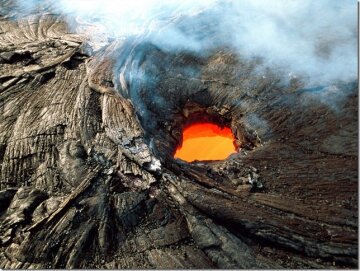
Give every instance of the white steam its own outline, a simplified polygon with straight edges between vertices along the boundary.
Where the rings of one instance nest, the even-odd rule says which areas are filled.
[[[356,79],[357,47],[357,5],[355,1],[349,0],[336,1],[328,0],[277,0],[273,1],[234,1],[235,11],[226,21],[227,27],[234,32],[235,45],[242,54],[249,56],[261,56],[270,67],[275,66],[285,67],[292,76],[306,75],[314,83],[328,83],[335,80],[351,80]]]
[[[264,66],[284,69],[291,76],[307,77],[307,85],[328,84],[339,80],[346,81],[355,80],[357,76],[357,2],[353,0],[224,0],[120,0],[57,0],[54,4],[56,12],[64,13],[69,18],[79,20],[100,26],[104,34],[109,38],[117,38],[140,35],[148,39],[164,50],[192,50],[200,54],[215,46],[225,45],[234,48],[241,57],[249,58],[258,57],[263,59]],[[19,0],[19,6],[36,7],[41,1],[29,1]]]

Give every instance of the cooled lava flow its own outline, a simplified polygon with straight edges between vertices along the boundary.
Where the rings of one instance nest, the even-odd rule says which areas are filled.
[[[223,128],[213,123],[206,122],[204,123],[195,123],[185,128],[183,132],[183,144],[177,148],[174,157],[189,162],[196,160],[222,160],[227,158],[231,154],[237,152],[234,143],[235,138],[230,128],[226,127]]]

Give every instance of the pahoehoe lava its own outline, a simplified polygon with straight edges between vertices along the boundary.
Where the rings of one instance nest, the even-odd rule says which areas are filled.
[[[358,101],[357,82],[337,82],[330,86],[306,89],[300,80],[282,81],[282,75],[270,69],[263,74],[258,72],[259,59],[243,59],[227,47],[214,48],[201,55],[186,51],[167,52],[144,39],[110,40],[101,50],[93,50],[95,45],[88,43],[86,33],[75,35],[59,15],[46,13],[26,16],[18,20],[1,12],[0,23],[0,186],[0,268],[328,268],[332,267],[353,268],[358,266]],[[183,128],[197,122],[210,122],[231,129],[238,151],[225,160],[187,162],[174,159],[173,155],[181,140]],[[337,110],[319,101],[315,96],[331,87],[347,94]],[[12,1],[2,1],[0,7],[5,7]]]

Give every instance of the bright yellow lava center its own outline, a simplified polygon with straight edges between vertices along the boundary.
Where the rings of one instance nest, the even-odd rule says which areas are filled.
[[[191,162],[195,160],[222,160],[227,158],[231,154],[236,152],[234,144],[235,139],[230,128],[226,127],[222,128],[216,124],[207,122],[209,123],[199,123],[193,124],[184,129],[183,134],[183,142],[182,146],[178,146],[174,157],[179,158],[188,162]]]

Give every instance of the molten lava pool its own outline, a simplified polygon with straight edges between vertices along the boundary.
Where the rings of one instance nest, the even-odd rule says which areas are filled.
[[[210,123],[196,123],[191,125],[184,129],[183,134],[183,144],[177,148],[174,157],[190,162],[197,160],[222,160],[227,158],[231,154],[236,153],[236,149],[234,143],[235,139],[230,128],[226,127],[222,128],[216,124],[208,122]]]

